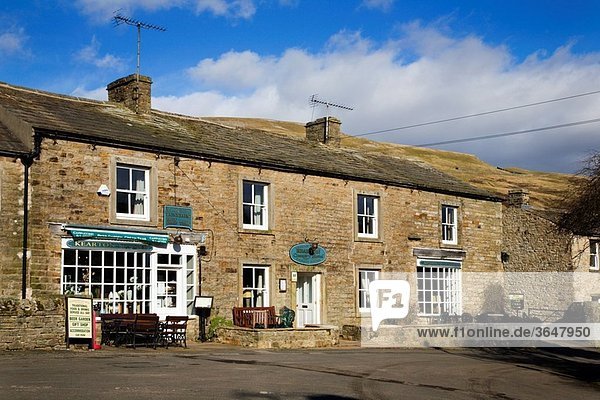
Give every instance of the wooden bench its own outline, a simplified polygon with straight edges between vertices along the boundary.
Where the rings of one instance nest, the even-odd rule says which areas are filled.
[[[272,328],[277,327],[278,323],[274,305],[269,307],[233,307],[233,322],[235,326],[250,328]]]
[[[159,317],[155,314],[101,314],[101,327],[102,337],[101,342],[102,344],[119,346],[123,344],[136,346],[141,341],[147,345],[152,345],[155,349],[159,336]]]

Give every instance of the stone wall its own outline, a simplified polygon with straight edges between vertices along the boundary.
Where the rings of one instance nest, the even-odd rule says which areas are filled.
[[[21,298],[22,252],[23,230],[23,204],[24,170],[22,163],[14,158],[0,157],[0,225],[3,229],[0,229],[0,297],[13,297],[17,299]]]
[[[357,268],[372,267],[387,272],[401,271],[414,272],[417,265],[413,248],[447,248],[464,250],[463,271],[501,271],[500,252],[502,241],[502,209],[500,203],[361,182],[321,177],[182,158],[174,176],[174,157],[151,153],[45,139],[41,145],[41,155],[31,168],[31,182],[29,287],[33,299],[42,299],[60,294],[61,264],[61,224],[110,225],[110,197],[100,196],[96,192],[102,183],[110,187],[111,159],[119,155],[152,164],[157,173],[158,214],[153,223],[135,228],[162,229],[162,206],[174,204],[176,191],[178,205],[191,206],[194,214],[193,229],[210,233],[206,256],[201,258],[202,294],[214,296],[213,316],[231,317],[231,307],[241,305],[241,283],[242,265],[249,264],[269,266],[269,303],[278,310],[283,306],[296,307],[296,288],[291,279],[292,271],[321,273],[321,324],[360,326],[360,315],[357,304]],[[240,190],[243,179],[270,184],[271,230],[263,232],[244,230],[241,225]],[[380,197],[381,240],[370,241],[356,240],[354,203],[357,193],[373,194]],[[293,263],[289,257],[289,247],[306,240],[317,242],[328,251],[326,263],[311,267]],[[2,262],[0,293],[17,294],[21,275],[13,273],[20,267],[17,248],[8,248],[3,241],[1,256],[13,261]],[[457,246],[446,246],[441,243],[440,211],[442,203],[459,206],[459,241]],[[469,294],[473,288],[463,286],[465,312],[477,312],[485,300]],[[288,291],[280,293],[276,284],[281,277],[288,280]],[[19,187],[18,173],[13,176],[10,188]],[[18,216],[17,207],[10,213]]]
[[[549,315],[552,321],[562,317],[562,313],[575,302],[589,302],[593,295],[600,295],[600,273],[589,270],[589,239],[559,232],[555,224],[542,214],[530,208],[518,206],[505,206],[503,212],[503,245],[502,250],[505,254],[505,290],[507,297],[510,293],[525,294],[525,312],[543,318]]]
[[[573,270],[571,251],[571,236],[560,233],[553,222],[529,210],[520,207],[508,206],[503,209],[503,242],[502,251],[508,255],[508,261],[504,262],[505,271],[518,272],[534,272],[549,271],[553,272]]]
[[[59,295],[52,298],[48,297],[41,300],[22,300],[11,298],[0,298],[0,350],[54,349],[65,346],[64,300]]]
[[[217,329],[217,341],[220,343],[230,344],[238,346],[265,349],[283,349],[333,347],[339,343],[340,331],[335,327],[312,328],[298,329],[252,329],[236,327],[222,327]]]

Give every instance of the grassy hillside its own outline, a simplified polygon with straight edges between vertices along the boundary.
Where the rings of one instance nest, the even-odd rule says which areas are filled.
[[[435,168],[473,185],[489,191],[500,196],[506,196],[509,189],[522,188],[530,190],[531,205],[544,209],[554,209],[571,189],[572,185],[576,183],[579,178],[573,175],[533,171],[516,168],[498,168],[484,162],[473,155],[427,148],[409,146],[373,141],[366,139],[346,136],[340,144],[345,147],[394,156],[404,157],[414,161],[428,164]],[[292,122],[247,118],[209,117],[203,119],[229,126],[242,128],[263,130],[274,133],[304,137],[305,133],[303,124]]]

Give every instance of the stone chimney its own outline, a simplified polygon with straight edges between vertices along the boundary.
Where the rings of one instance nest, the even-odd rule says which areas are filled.
[[[520,207],[529,206],[529,191],[525,189],[512,189],[514,190],[509,190],[508,195],[508,206]]]
[[[108,98],[110,102],[120,103],[136,113],[141,114],[149,113],[151,109],[151,87],[152,81],[150,77],[140,75],[138,80],[136,73],[114,81],[107,86]]]
[[[306,137],[309,141],[327,144],[339,145],[341,138],[341,121],[334,117],[324,117],[308,123],[305,125],[306,131]]]

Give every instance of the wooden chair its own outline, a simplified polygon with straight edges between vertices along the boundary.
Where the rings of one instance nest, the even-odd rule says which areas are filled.
[[[165,321],[162,325],[160,334],[161,338],[160,337],[161,341],[168,349],[169,345],[177,344],[181,345],[187,349],[186,334],[187,336],[187,326],[188,316],[167,316]]]

